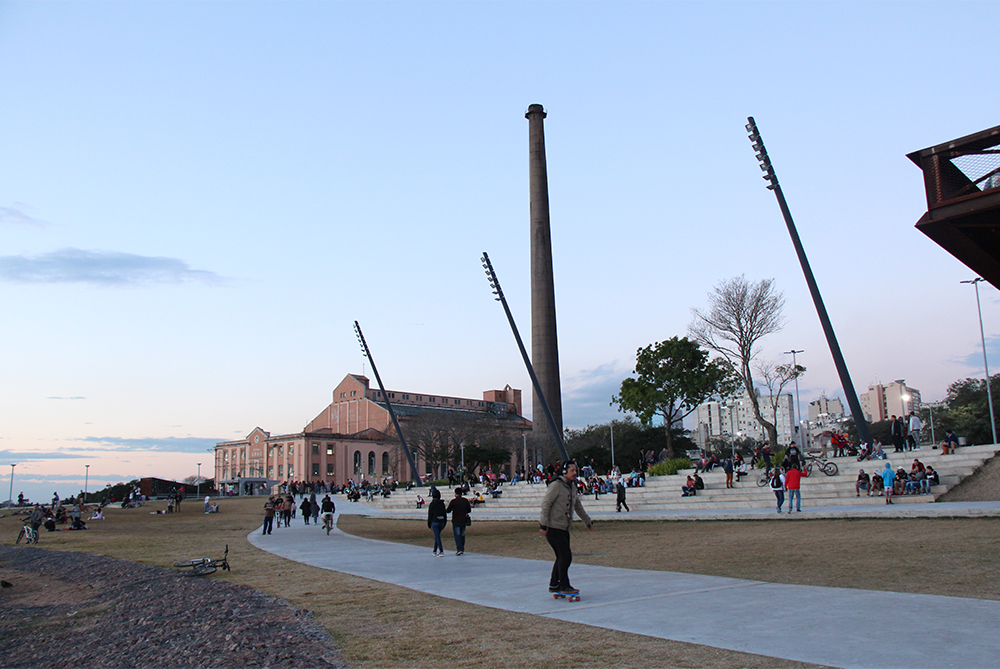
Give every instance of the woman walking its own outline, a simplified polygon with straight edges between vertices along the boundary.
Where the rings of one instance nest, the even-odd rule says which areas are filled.
[[[781,468],[776,466],[769,480],[770,485],[769,486],[776,498],[777,502],[777,513],[781,513],[784,500],[785,477],[781,472]]]
[[[446,512],[452,514],[452,518],[453,532],[456,545],[456,556],[460,556],[464,553],[465,543],[465,532],[472,509],[470,502],[463,496],[464,490],[461,486],[455,489],[455,496],[451,501],[446,508]]]
[[[440,490],[434,489],[432,493],[432,500],[428,508],[428,527],[433,531],[434,537],[434,542],[433,555],[436,557],[443,557],[444,553],[443,545],[441,539],[441,533],[447,523],[447,514],[445,505],[441,498]]]

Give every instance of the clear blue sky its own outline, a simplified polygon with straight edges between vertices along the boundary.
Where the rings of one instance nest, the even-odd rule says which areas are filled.
[[[748,114],[756,117],[806,246],[857,388],[902,378],[935,401],[955,379],[983,374],[973,288],[958,283],[974,274],[912,227],[926,208],[920,172],[904,154],[1000,123],[999,90],[990,76],[997,49],[982,28],[1000,20],[1000,4],[986,3],[514,3],[0,3],[0,291],[6,312],[0,392],[0,464],[18,462],[14,487],[35,498],[82,489],[85,464],[90,464],[90,487],[146,475],[181,477],[211,471],[213,442],[242,436],[258,425],[275,433],[298,431],[325,406],[338,380],[363,368],[351,322],[360,321],[388,387],[476,397],[486,388],[531,387],[510,333],[483,275],[478,256],[488,250],[523,333],[528,331],[527,105],[544,104],[566,426],[580,427],[615,417],[609,401],[641,345],[686,333],[691,307],[703,307],[713,285],[727,277],[774,278],[787,299],[787,328],[765,341],[764,356],[803,348],[802,402],[841,391],[776,202],[763,183],[743,127]],[[995,367],[1000,371],[1000,299],[994,287],[982,285],[983,315]]]

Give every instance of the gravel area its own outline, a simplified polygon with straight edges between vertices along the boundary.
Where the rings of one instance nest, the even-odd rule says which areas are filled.
[[[342,668],[347,666],[326,630],[313,621],[309,612],[247,587],[228,583],[212,577],[187,577],[177,571],[82,553],[49,551],[30,547],[0,546],[0,579],[11,585],[0,588],[0,656],[3,667],[66,669],[84,667],[91,669],[222,668],[243,667],[283,669]]]

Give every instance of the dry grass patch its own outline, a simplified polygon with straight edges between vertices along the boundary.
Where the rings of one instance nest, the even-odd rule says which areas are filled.
[[[587,532],[577,523],[572,536],[575,562],[612,567],[685,572],[793,584],[855,588],[1000,600],[1000,581],[982,578],[982,574],[996,572],[1000,550],[1000,518],[858,520],[854,519],[810,520],[779,518],[768,521],[624,521],[596,523],[594,532]],[[552,560],[552,551],[531,522],[477,522],[466,531],[469,552],[533,559]],[[433,541],[425,522],[341,516],[339,529],[361,536],[430,547]]]
[[[246,540],[246,535],[261,523],[262,499],[225,499],[219,515],[204,515],[198,502],[187,501],[181,514],[151,515],[148,511],[165,508],[163,502],[132,510],[106,509],[107,520],[88,523],[94,529],[78,532],[41,533],[40,548],[94,553],[168,568],[178,560],[202,556],[219,557],[228,542],[233,572],[208,576],[247,585],[314,612],[315,619],[333,635],[349,663],[359,667],[396,667],[435,668],[445,666],[494,668],[500,661],[506,668],[571,667],[595,664],[638,669],[650,666],[724,668],[738,667],[791,669],[817,666],[631,634],[492,609],[420,593],[400,587],[299,564],[254,548]],[[20,528],[20,517],[0,518],[0,535],[12,544]],[[281,541],[281,530],[275,530],[274,539]]]

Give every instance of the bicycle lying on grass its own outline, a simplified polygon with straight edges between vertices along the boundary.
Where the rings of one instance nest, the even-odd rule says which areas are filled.
[[[220,566],[225,571],[231,571],[228,561],[228,545],[226,545],[224,555],[222,559],[198,558],[174,563],[175,568],[190,569],[184,574],[188,576],[201,576],[215,573]]]
[[[16,540],[15,544],[20,544],[23,538],[25,543],[29,545],[38,543],[39,534],[37,530],[32,527],[30,523],[25,522]]]

